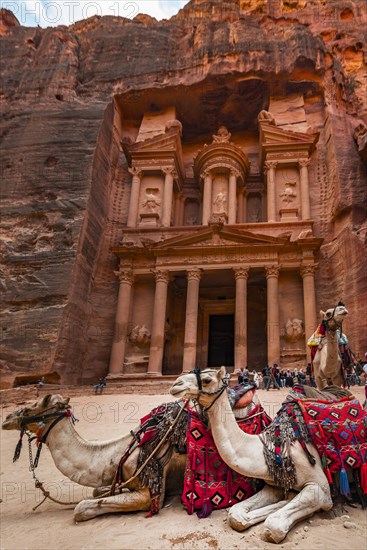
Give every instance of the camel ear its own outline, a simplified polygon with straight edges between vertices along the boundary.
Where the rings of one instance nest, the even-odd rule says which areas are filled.
[[[42,405],[43,407],[47,407],[50,403],[52,395],[50,394],[49,394],[45,396],[42,401]]]
[[[220,378],[221,379],[223,380],[225,378],[226,374],[226,370],[225,366],[221,366],[219,370]]]
[[[320,310],[320,315],[323,320],[325,317],[325,312],[322,310]]]
[[[68,397],[64,400],[64,404],[67,405],[68,405],[70,401],[70,397]]]

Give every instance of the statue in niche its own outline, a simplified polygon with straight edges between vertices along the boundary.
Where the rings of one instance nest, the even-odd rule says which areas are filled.
[[[154,213],[158,210],[157,209],[161,204],[161,200],[158,198],[159,194],[159,189],[155,188],[147,188],[145,192],[145,195],[144,200],[142,205],[144,209],[148,212]]]
[[[285,325],[285,327],[281,332],[281,334],[287,342],[292,343],[296,342],[298,340],[303,339],[305,333],[303,326],[303,321],[299,319],[295,318],[293,319],[288,319]]]
[[[228,143],[231,137],[231,133],[229,132],[228,131],[226,127],[222,125],[219,129],[217,134],[212,136],[213,138],[213,142],[216,143]]]
[[[186,220],[186,224],[191,226],[193,225],[197,225],[198,221],[197,216],[191,215]]]
[[[257,200],[253,200],[251,204],[251,209],[249,209],[249,216],[248,218],[250,223],[254,223],[262,221],[261,220],[261,215],[260,202],[258,198]]]
[[[144,325],[136,325],[133,329],[130,334],[130,342],[140,348],[145,348],[149,346],[151,338],[151,334],[148,328]]]
[[[286,183],[283,192],[278,196],[282,197],[282,201],[286,203],[287,205],[293,201],[293,200],[297,195],[293,187],[296,186],[296,181],[291,181]]]
[[[225,205],[227,201],[226,197],[226,193],[222,191],[220,191],[216,196],[213,202],[215,208],[214,209],[214,213],[225,213],[226,211]]]

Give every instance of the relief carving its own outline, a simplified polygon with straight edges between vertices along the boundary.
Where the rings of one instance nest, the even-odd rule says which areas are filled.
[[[299,319],[295,318],[293,319],[288,319],[284,327],[281,331],[281,335],[288,343],[293,343],[299,340],[303,339],[305,334],[303,326],[303,321]]]
[[[150,346],[151,334],[148,328],[144,325],[136,325],[131,332],[129,338],[131,343],[135,345],[140,348],[146,348]]]
[[[293,187],[296,186],[296,181],[291,181],[286,183],[283,192],[278,196],[282,197],[282,201],[286,203],[287,205],[291,203],[297,195]]]
[[[161,201],[159,198],[159,189],[157,188],[147,188],[145,192],[145,196],[142,205],[145,210],[150,213],[154,213],[158,210],[156,209],[161,205]]]
[[[227,197],[225,192],[221,191],[216,195],[216,196],[213,202],[214,206],[213,212],[217,214],[219,214],[226,213],[226,209]]]

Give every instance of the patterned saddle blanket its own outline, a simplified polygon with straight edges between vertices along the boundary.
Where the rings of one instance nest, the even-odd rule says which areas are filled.
[[[229,468],[220,457],[210,430],[203,422],[196,412],[191,411],[189,415],[189,422],[187,434],[187,452],[188,456],[182,496],[182,502],[190,515],[197,510],[199,517],[207,517],[213,509],[224,508],[248,498],[260,490],[264,482],[242,476]],[[260,405],[251,411],[249,418],[238,420],[238,425],[244,432],[252,434],[259,434],[271,423],[271,419]]]

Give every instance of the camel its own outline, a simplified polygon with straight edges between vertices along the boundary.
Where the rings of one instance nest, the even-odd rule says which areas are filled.
[[[69,399],[57,394],[48,395],[29,406],[8,414],[1,427],[6,430],[21,430],[21,420],[38,416],[38,420],[26,425],[27,431],[41,436],[46,433],[58,414],[61,419],[48,434],[46,442],[56,466],[67,478],[81,485],[95,488],[95,494],[105,493],[113,483],[116,470],[122,457],[134,440],[132,433],[137,433],[141,425],[134,428],[130,433],[119,438],[105,441],[86,441],[78,434],[70,420],[70,411]],[[136,478],[125,487],[122,493],[114,496],[104,496],[100,498],[82,500],[74,509],[74,521],[85,521],[106,513],[121,512],[150,511],[153,505],[149,489]],[[167,439],[157,453],[156,458],[163,458],[163,489],[159,500],[158,509],[162,507],[166,494],[181,494],[187,455],[177,453]],[[123,481],[129,480],[137,470],[140,447],[135,446],[123,466]],[[238,418],[245,418],[259,402],[256,394],[250,392],[241,399],[241,407],[235,412]],[[40,429],[39,415],[45,415]]]
[[[330,510],[333,505],[328,481],[324,473],[320,458],[314,445],[308,444],[309,450],[315,458],[315,464],[311,466],[298,440],[290,446],[290,454],[296,471],[296,481],[291,489],[299,494],[288,493],[288,498],[284,498],[284,489],[275,485],[274,479],[269,473],[264,454],[264,445],[260,436],[247,434],[241,431],[236,422],[228,400],[225,381],[226,370],[224,366],[219,369],[206,369],[199,373],[190,373],[179,376],[171,389],[171,394],[176,397],[196,399],[204,406],[208,416],[213,437],[222,460],[235,471],[243,475],[264,480],[266,484],[261,491],[248,499],[231,507],[229,511],[229,523],[233,529],[240,531],[265,520],[265,538],[277,544],[284,539],[295,523],[310,516],[317,511]],[[202,389],[199,389],[201,379]]]
[[[341,334],[341,324],[348,314],[348,312],[344,305],[340,304],[333,308],[330,308],[325,312],[321,310],[320,314],[326,329],[326,342],[323,346],[319,345],[314,358],[313,363],[314,376],[317,388],[321,390],[330,385],[335,385],[339,386],[343,385],[344,381],[342,370],[342,360],[339,353],[338,336],[338,329]]]

